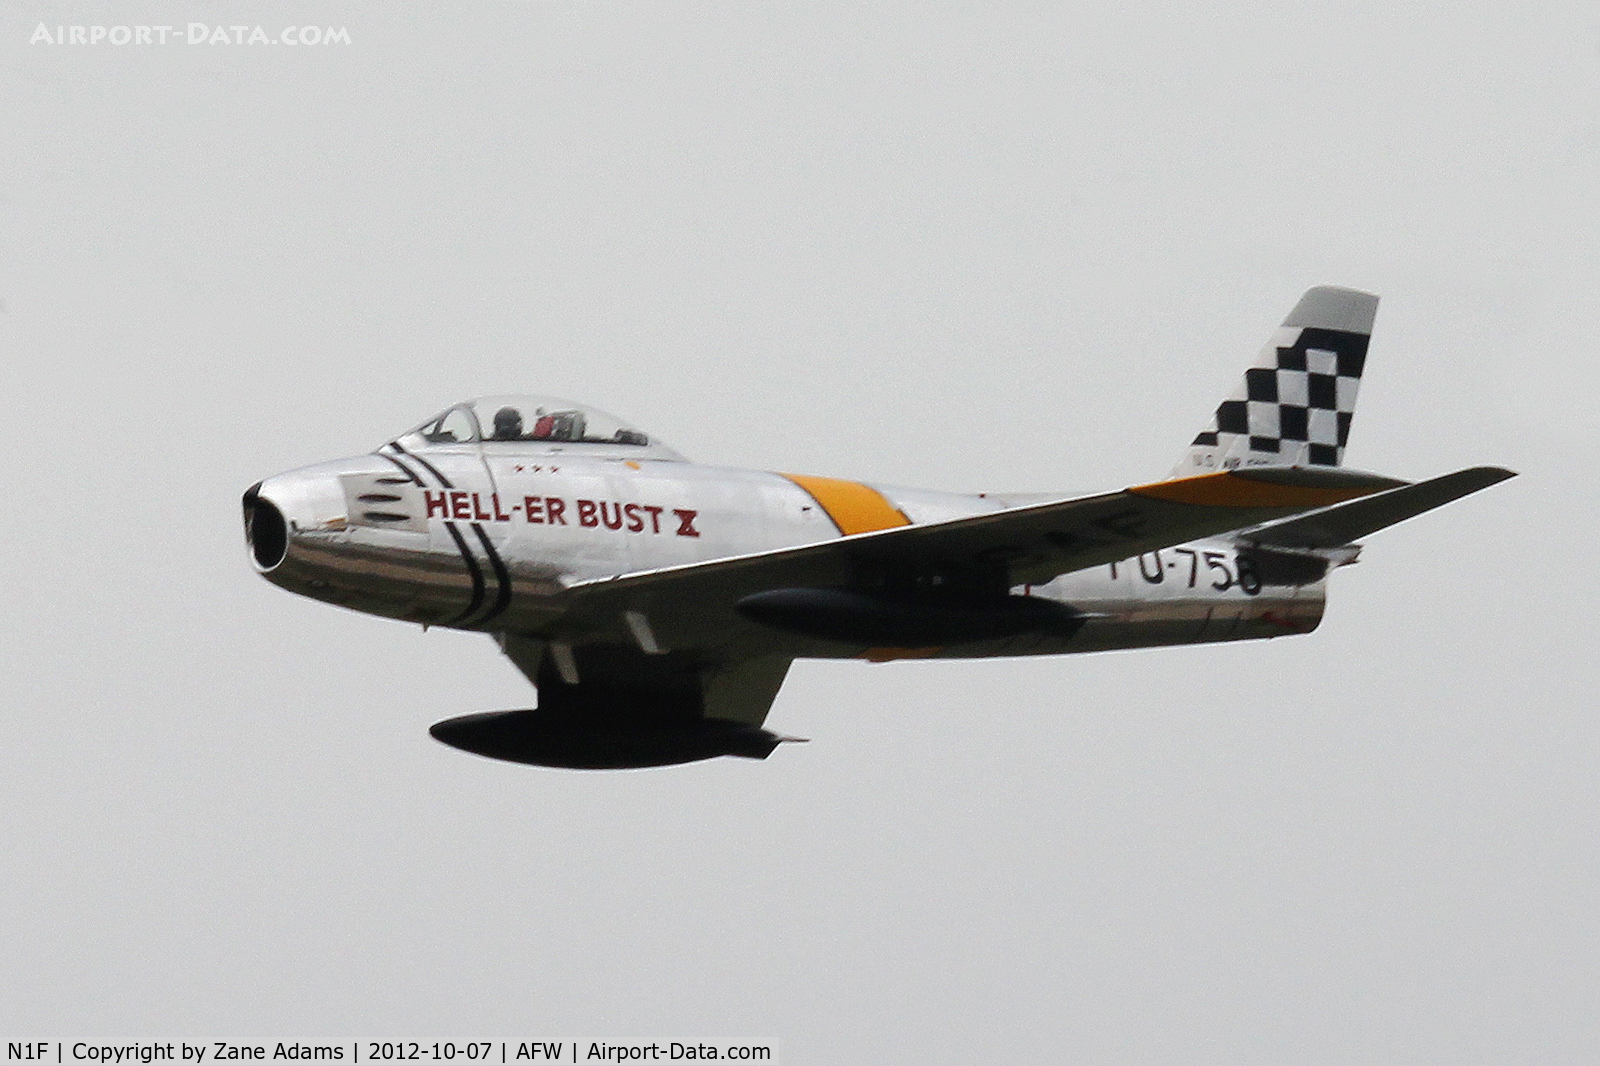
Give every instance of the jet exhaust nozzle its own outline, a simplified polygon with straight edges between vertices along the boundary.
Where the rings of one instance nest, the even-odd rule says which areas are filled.
[[[507,761],[569,769],[619,769],[654,767],[702,760],[728,754],[764,760],[785,738],[753,725],[708,718],[643,718],[532,709],[476,713],[445,720],[430,726],[430,735],[443,743],[474,754]]]
[[[834,588],[787,588],[756,593],[739,600],[735,608],[746,617],[772,627],[810,637],[850,643],[897,646],[934,646],[1011,637],[1035,631],[1069,636],[1084,624],[1086,617],[1069,606],[1055,601],[1015,595],[968,595],[935,591],[864,591]]]

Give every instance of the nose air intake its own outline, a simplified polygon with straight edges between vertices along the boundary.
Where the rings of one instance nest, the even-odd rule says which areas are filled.
[[[282,512],[271,502],[260,495],[261,483],[258,482],[243,494],[242,503],[246,538],[250,545],[253,558],[263,571],[271,571],[284,561],[287,551],[287,526]]]

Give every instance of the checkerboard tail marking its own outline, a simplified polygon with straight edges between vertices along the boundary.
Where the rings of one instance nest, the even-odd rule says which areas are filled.
[[[1172,474],[1175,478],[1248,466],[1339,466],[1342,462],[1378,302],[1376,295],[1338,287],[1316,287],[1307,291],[1272,338],[1232,396],[1220,404],[1210,425],[1196,437]]]

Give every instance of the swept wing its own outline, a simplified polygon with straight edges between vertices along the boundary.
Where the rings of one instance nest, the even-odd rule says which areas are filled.
[[[1372,533],[1516,476],[1512,471],[1496,467],[1476,467],[1462,470],[1335,505],[1307,515],[1278,521],[1247,534],[1248,539],[1258,544],[1290,548],[1323,549],[1349,544]]]
[[[969,517],[860,534],[801,546],[573,584],[571,622],[612,617],[620,610],[668,602],[678,624],[696,625],[716,616],[726,621],[739,598],[772,588],[852,586],[884,579],[945,580],[953,584],[980,582],[999,589],[1025,584],[1042,584],[1059,575],[1193,540],[1316,510],[1406,484],[1395,479],[1335,468],[1259,468],[1182,478],[1098,495],[1050,502]]]

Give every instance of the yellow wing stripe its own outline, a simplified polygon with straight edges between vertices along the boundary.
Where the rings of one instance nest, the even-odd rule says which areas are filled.
[[[878,491],[864,484],[844,480],[804,475],[780,474],[808,493],[824,510],[843,535],[849,535],[886,529],[911,524],[906,515],[894,506]]]
[[[1219,507],[1258,508],[1262,507],[1311,508],[1326,506],[1371,494],[1377,487],[1339,487],[1291,485],[1251,479],[1228,472],[1219,472],[1129,488],[1128,492],[1151,498],[1180,503]]]

